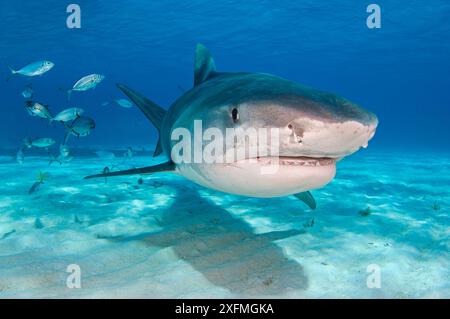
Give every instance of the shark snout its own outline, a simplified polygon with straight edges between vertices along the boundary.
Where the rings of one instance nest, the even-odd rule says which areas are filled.
[[[305,156],[341,158],[357,151],[361,148],[366,148],[370,139],[372,139],[376,131],[378,124],[378,119],[374,114],[368,112],[364,119],[358,118],[348,118],[335,121],[323,120],[316,118],[307,118],[303,117],[289,122],[286,126],[287,137],[284,141],[284,147],[290,153],[295,150],[296,153]]]

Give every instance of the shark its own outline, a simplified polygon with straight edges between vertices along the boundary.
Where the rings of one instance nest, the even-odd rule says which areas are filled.
[[[87,176],[86,179],[104,177],[170,172],[181,175],[199,185],[222,192],[253,197],[268,198],[294,195],[313,210],[318,205],[310,191],[321,188],[335,178],[337,162],[365,147],[375,134],[379,121],[375,114],[348,100],[335,94],[318,90],[271,74],[240,72],[218,72],[210,51],[203,44],[196,44],[193,87],[185,92],[167,109],[160,106],[141,94],[123,84],[116,85],[143,113],[159,132],[159,139],[153,156],[165,155],[166,161],[152,166]],[[186,161],[184,151],[174,152],[179,146],[180,139],[173,133],[181,128],[195,136],[196,125],[200,122],[203,130],[212,129],[225,135],[228,129],[247,131],[251,128],[267,129],[271,138],[251,140],[247,134],[234,136],[232,142],[223,143],[219,153],[226,154],[240,152],[244,157],[226,157],[229,161]],[[194,137],[191,144],[200,144],[200,149],[204,149],[207,141]],[[276,141],[277,150],[272,153],[269,143]],[[265,168],[269,168],[276,163],[276,170],[267,170],[272,173],[262,173]],[[257,152],[248,151],[252,146],[258,148]]]

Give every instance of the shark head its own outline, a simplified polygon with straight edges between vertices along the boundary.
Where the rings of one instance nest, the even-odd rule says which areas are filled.
[[[257,197],[274,197],[301,193],[324,186],[334,178],[336,171],[336,162],[366,146],[375,133],[378,121],[374,114],[351,102],[334,94],[319,91],[273,75],[258,73],[216,73],[215,64],[208,50],[199,44],[196,53],[194,87],[177,99],[167,111],[136,92],[119,83],[119,88],[135,103],[160,132],[160,138],[154,155],[165,154],[170,160],[166,163],[151,167],[111,173],[107,176],[152,173],[171,170],[203,186],[229,193]],[[101,174],[90,177],[106,176]]]
[[[193,133],[191,154],[195,153],[195,145],[201,143],[202,161],[195,161],[193,156],[190,163],[182,163],[182,156],[172,152],[172,159],[180,163],[179,168],[183,175],[203,185],[226,192],[259,197],[283,196],[321,187],[333,179],[336,171],[336,161],[357,151],[362,147],[367,147],[369,140],[374,136],[378,121],[376,116],[353,103],[336,95],[315,90],[272,75],[247,73],[229,73],[216,75],[186,94],[188,101],[190,95],[195,96],[190,104],[172,125],[172,131],[180,127],[186,128]],[[170,145],[175,147],[177,140]]]

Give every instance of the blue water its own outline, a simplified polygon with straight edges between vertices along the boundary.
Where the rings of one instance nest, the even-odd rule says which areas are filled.
[[[366,2],[344,1],[164,1],[77,1],[81,8],[82,29],[67,29],[65,1],[4,1],[0,7],[0,77],[8,77],[8,66],[19,68],[33,61],[46,59],[55,63],[55,67],[43,76],[31,79],[18,76],[0,83],[0,175],[2,182],[0,197],[0,296],[125,296],[172,297],[228,297],[255,296],[296,297],[450,297],[449,219],[450,117],[450,2],[442,0],[397,2],[378,1],[382,9],[382,29],[371,30],[366,27]],[[219,71],[243,71],[272,73],[303,84],[342,95],[378,115],[380,125],[368,148],[341,162],[335,181],[315,193],[320,207],[313,214],[291,198],[259,200],[217,193],[173,176],[154,175],[138,186],[135,178],[104,182],[82,182],[83,175],[101,170],[106,164],[87,149],[113,149],[122,167],[148,165],[152,160],[149,151],[156,142],[156,131],[137,108],[125,109],[116,105],[100,106],[104,102],[124,97],[114,83],[125,83],[166,108],[181,94],[179,87],[192,87],[194,50],[197,42],[205,44],[213,54]],[[14,161],[15,155],[25,137],[51,137],[61,142],[65,128],[28,116],[20,91],[31,82],[37,100],[49,105],[54,114],[67,106],[65,91],[82,76],[92,73],[103,73],[107,78],[94,90],[73,94],[71,105],[82,107],[98,124],[90,136],[70,141],[77,154],[70,164],[49,167],[46,152],[30,152],[21,166]],[[68,263],[82,263],[91,281],[86,280],[86,290],[65,290],[65,268]],[[386,274],[382,289],[368,289],[365,284],[366,265],[379,263]],[[40,169],[48,171],[51,177],[34,196],[26,194]],[[136,155],[132,163],[123,164],[119,158],[129,145],[147,151]],[[117,236],[137,238],[119,243],[109,240]],[[369,207],[372,213],[364,217],[357,213]],[[56,144],[50,152],[58,153]]]

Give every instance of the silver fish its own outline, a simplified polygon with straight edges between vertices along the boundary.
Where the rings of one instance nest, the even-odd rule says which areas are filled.
[[[68,137],[70,134],[75,136],[77,137],[88,136],[95,127],[95,123],[94,120],[88,117],[82,116],[81,116],[77,118],[69,125],[65,124],[65,125],[67,129],[67,133],[63,144],[66,144]]]
[[[120,106],[126,108],[132,108],[133,106],[133,105],[129,100],[125,99],[118,99],[114,101]]]
[[[21,93],[24,98],[29,99],[33,97],[33,94],[34,92],[31,85],[27,85]]]
[[[22,164],[24,161],[24,155],[23,148],[20,148],[16,155],[16,161],[20,164]]]
[[[31,139],[27,138],[23,140],[24,144],[27,148],[35,147],[38,148],[47,148],[55,144],[55,140],[51,138],[45,138]]]
[[[54,63],[50,61],[38,61],[29,64],[25,66],[18,70],[15,70],[10,67],[11,74],[8,78],[7,80],[9,80],[11,76],[18,74],[30,77],[37,76],[41,75],[47,72],[54,67]]]
[[[26,104],[26,108],[28,112],[31,116],[41,117],[42,118],[51,120],[52,116],[47,105],[43,105],[43,104],[37,102],[27,101]]]
[[[75,108],[70,108],[62,111],[52,118],[51,121],[55,121],[66,122],[75,120],[77,117],[81,116],[84,112],[84,110],[80,108],[77,108],[73,107]]]
[[[80,79],[74,84],[73,88],[67,91],[68,96],[68,100],[70,100],[71,95],[72,91],[85,91],[89,89],[95,88],[105,77],[104,75],[98,74],[91,74],[86,76],[85,76]]]
[[[66,145],[62,144],[60,146],[60,156],[64,157],[68,157],[70,153],[70,150]]]
[[[49,164],[50,166],[53,162],[57,162],[61,165],[68,163],[73,160],[73,156],[67,156],[57,155],[59,156],[54,157],[56,156],[51,157],[50,162],[49,160]]]
[[[124,154],[124,158],[127,159],[132,159],[133,157],[133,151],[132,147],[128,147],[126,152]]]
[[[50,156],[50,159],[49,164],[50,166],[53,162],[57,162],[61,165],[65,164],[69,162],[73,159],[73,156],[70,156],[70,151],[68,147],[66,145],[62,144],[61,144],[59,149],[60,153],[58,156]]]

